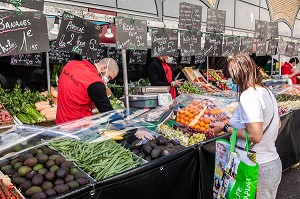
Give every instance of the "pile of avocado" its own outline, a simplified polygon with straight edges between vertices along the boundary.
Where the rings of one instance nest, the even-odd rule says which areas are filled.
[[[186,148],[178,143],[178,142],[174,140],[170,140],[161,135],[154,140],[152,140],[142,145],[138,145],[141,141],[142,140],[138,139],[131,143],[130,148],[133,153],[139,156],[148,161],[151,161],[171,154],[182,150]]]
[[[0,164],[1,170],[3,173],[11,177],[13,184],[22,191],[23,195],[28,198],[35,199],[42,199],[60,194],[79,187],[80,186],[85,185],[89,183],[89,181],[86,177],[86,175],[75,167],[73,165],[70,161],[68,161],[63,157],[54,153],[56,152],[46,146],[41,147],[36,149],[35,148],[31,149],[20,156],[15,158],[10,161],[7,161]]]

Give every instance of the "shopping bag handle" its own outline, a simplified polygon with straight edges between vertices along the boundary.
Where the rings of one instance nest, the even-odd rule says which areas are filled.
[[[237,140],[237,135],[238,129],[234,128],[232,132],[230,146],[230,152],[234,152],[235,150],[235,148]],[[250,145],[248,137],[248,132],[246,129],[245,133],[245,137],[246,143],[245,151],[248,153],[250,149]]]

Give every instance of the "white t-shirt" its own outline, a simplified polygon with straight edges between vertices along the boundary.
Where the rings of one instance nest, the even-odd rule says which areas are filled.
[[[238,129],[245,128],[245,123],[263,122],[263,130],[267,127],[271,120],[274,112],[274,117],[272,122],[268,129],[263,136],[261,141],[254,146],[252,150],[257,153],[257,163],[262,164],[274,160],[276,160],[279,156],[276,150],[275,143],[278,133],[279,119],[278,108],[276,100],[272,93],[269,90],[270,96],[266,89],[261,87],[257,87],[255,88],[251,87],[243,92],[240,97],[240,102],[237,109],[232,116],[229,124],[233,127]],[[238,139],[237,145],[244,148],[245,146],[245,139]]]

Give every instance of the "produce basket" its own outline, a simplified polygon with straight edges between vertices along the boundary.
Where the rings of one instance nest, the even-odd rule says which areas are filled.
[[[11,179],[6,175],[4,175],[0,170],[0,195],[4,198],[8,198],[12,196],[17,199],[25,199],[25,198],[19,191],[11,182]]]
[[[2,104],[0,102],[0,126],[4,126],[13,125],[14,123],[13,117],[10,114]]]
[[[182,69],[183,72],[186,77],[190,82],[197,83],[207,83],[206,79],[205,79],[199,71],[200,70],[194,69],[191,67],[186,67]]]

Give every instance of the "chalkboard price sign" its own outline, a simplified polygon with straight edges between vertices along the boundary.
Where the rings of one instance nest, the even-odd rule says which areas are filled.
[[[295,43],[293,42],[286,42],[286,45],[285,56],[292,57],[294,55]]]
[[[20,54],[25,54],[45,52],[49,51],[49,41],[47,33],[46,20],[45,15],[40,12],[23,12],[22,15],[17,15],[13,12],[0,12],[0,35],[1,33],[0,42],[0,56],[4,56]]]
[[[186,56],[190,56],[199,55],[201,52],[201,32],[197,32],[193,31],[194,32],[188,31],[181,31],[180,37],[181,51],[181,56],[185,57]]]
[[[204,51],[204,56],[212,56],[221,57],[222,55],[222,44],[223,36],[221,35],[216,35],[212,33],[208,34],[207,34],[205,38]]]
[[[293,56],[298,56],[300,49],[300,43],[299,43],[295,44],[295,46]]]
[[[203,51],[201,55],[196,55],[195,57],[194,64],[202,64],[206,62],[206,56],[204,56]]]
[[[69,61],[74,59],[74,54],[72,54],[64,50],[56,48],[56,41],[52,41],[50,42],[50,46],[49,57],[50,63],[55,63],[64,64],[69,62]]]
[[[41,66],[42,62],[42,54],[40,53],[36,53],[38,54],[25,54],[13,55],[11,58],[11,65],[29,66]]]
[[[57,39],[56,48],[60,49],[80,55],[84,55],[93,59],[96,59],[97,53],[99,46],[100,37],[101,33],[101,27],[97,25],[93,24],[87,20],[81,18],[69,13],[64,12],[59,32]]]
[[[106,50],[106,57],[111,58],[112,58],[116,61],[118,65],[121,65],[122,63],[122,51],[119,49],[114,48],[116,47],[107,47]]]
[[[254,38],[247,37],[243,37],[241,40],[241,44],[240,49],[241,52],[244,52],[250,55],[252,55],[253,51]]]
[[[278,54],[284,55],[286,50],[286,45],[287,45],[285,41],[280,40],[278,43]]]
[[[135,50],[131,50],[133,51],[130,51],[129,58],[129,64],[144,64],[146,63],[147,55],[148,51]]]
[[[256,47],[256,56],[265,56],[266,54],[266,41],[262,40],[257,40]]]
[[[268,46],[267,55],[275,55],[276,53],[276,52],[278,45],[278,41],[274,40],[270,40],[272,41],[269,41]]]
[[[237,37],[231,36],[227,36],[224,38],[224,42],[222,48],[222,56],[225,57],[230,56],[239,51],[240,43],[239,38]]]
[[[200,30],[201,28],[202,9],[202,7],[198,5],[182,2],[180,3],[179,12],[179,22],[178,27],[182,29],[187,29]]]
[[[97,63],[98,62],[107,56],[106,50],[105,46],[102,46],[98,48],[97,52],[96,59],[92,59],[92,58],[86,56],[82,56],[82,59],[87,59],[94,63]]]
[[[267,37],[265,38],[270,39],[278,38],[279,37],[278,26],[278,22],[268,22],[267,25]]]
[[[268,34],[267,35],[268,26],[268,22],[260,20],[255,20],[255,31],[254,38],[261,39],[266,39]]]
[[[208,9],[207,12],[207,25],[206,30],[207,32],[224,33],[225,31],[225,25],[226,15],[226,11],[213,9]]]
[[[21,6],[24,7],[33,9],[43,11],[44,9],[44,0],[22,0],[24,1],[19,1],[21,2]],[[13,0],[0,0],[0,2],[8,3],[13,4]]]
[[[181,62],[179,63],[184,64],[189,64],[187,65],[191,64],[191,58],[193,57],[189,56],[186,56],[188,57],[181,57]]]
[[[152,38],[151,55],[152,57],[163,56],[175,56],[178,52],[178,30],[168,29],[159,29],[161,28],[152,30]]]
[[[147,50],[147,22],[144,20],[131,19],[120,17],[115,17],[116,32],[116,36],[117,40],[116,43],[117,49],[142,50]]]

